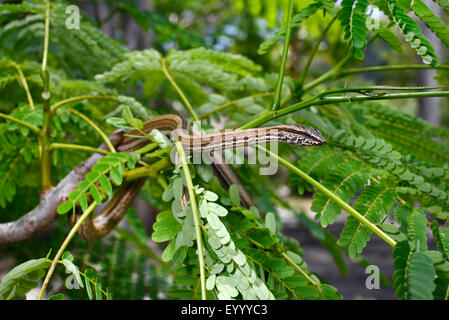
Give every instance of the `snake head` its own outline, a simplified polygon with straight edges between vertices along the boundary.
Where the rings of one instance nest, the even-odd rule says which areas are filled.
[[[284,133],[280,140],[286,142],[290,144],[312,146],[321,145],[325,143],[325,139],[319,130],[304,126],[300,125],[284,125],[283,128]]]

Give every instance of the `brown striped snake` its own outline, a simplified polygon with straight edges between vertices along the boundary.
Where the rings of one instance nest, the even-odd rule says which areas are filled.
[[[237,147],[260,143],[277,141],[295,145],[317,146],[322,144],[326,141],[318,130],[299,125],[279,125],[220,133],[204,135],[189,135],[190,127],[186,119],[178,115],[168,114],[153,118],[145,122],[142,131],[148,133],[155,129],[171,134],[172,141],[177,140],[181,142],[184,149],[190,152],[198,152]],[[38,231],[49,225],[57,217],[56,208],[64,199],[59,199],[55,202],[48,201],[48,198],[57,197],[63,194],[68,195],[69,189],[75,187],[74,183],[82,178],[101,156],[98,154],[94,154],[82,164],[76,168],[54,188],[53,193],[49,192],[41,200],[40,205],[16,221],[3,224],[0,224],[0,243],[22,241],[30,238]],[[91,241],[97,240],[108,234],[120,221],[126,213],[147,178],[145,177],[122,184],[96,217],[89,216],[78,230],[78,234],[81,238]],[[242,204],[248,208],[255,205],[250,196],[229,166],[218,161],[221,156],[214,154],[212,161],[212,166],[221,183],[227,188],[232,184],[236,184],[240,192]],[[149,139],[145,137],[137,130],[128,131],[129,136],[123,136],[123,132],[117,132],[109,138],[118,152],[132,152],[150,143]],[[68,214],[69,220],[73,226],[72,215]],[[75,220],[79,218],[81,214],[78,209]],[[130,137],[132,136],[142,136],[142,138]],[[186,203],[185,196],[182,201]],[[104,143],[101,148],[105,149]]]
[[[145,122],[142,130],[147,133],[154,129],[166,132],[170,132],[173,140],[181,141],[184,149],[193,152],[230,148],[271,141],[277,141],[297,145],[304,145],[311,146],[323,144],[325,140],[318,130],[298,125],[279,125],[220,133],[194,136],[188,134],[190,127],[186,119],[177,115],[169,114],[153,118]],[[146,177],[126,184],[120,188],[97,217],[88,219],[84,222],[78,231],[79,236],[90,241],[98,240],[110,232],[123,217],[131,205],[134,198],[143,186]],[[236,184],[239,190],[244,207],[249,207],[254,205],[249,194],[229,167],[225,164],[212,163],[214,168],[225,187]],[[122,152],[131,152],[144,146],[150,142],[147,138],[140,139],[126,136],[116,150]],[[128,135],[142,135],[136,130],[132,130]],[[183,199],[184,205],[187,200]]]

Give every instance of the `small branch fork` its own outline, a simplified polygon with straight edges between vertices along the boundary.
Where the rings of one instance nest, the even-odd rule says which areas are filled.
[[[103,155],[99,153],[95,153],[73,170],[67,175],[55,186],[51,188],[41,196],[40,204],[24,215],[16,221],[0,224],[0,243],[10,243],[23,241],[29,239],[34,236],[37,232],[46,228],[56,219],[58,206],[64,202],[72,191],[75,190],[79,183],[84,180],[85,176]],[[123,131],[119,130],[112,134],[108,139],[110,143],[116,146],[123,140]],[[106,152],[108,147],[104,143],[97,148]]]

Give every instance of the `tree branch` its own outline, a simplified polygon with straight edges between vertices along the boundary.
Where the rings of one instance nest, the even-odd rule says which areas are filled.
[[[391,93],[368,95],[338,97],[328,97],[321,99],[324,95],[328,95],[331,91],[336,92],[343,90],[348,90],[349,88],[345,89],[340,89],[324,91],[312,97],[277,111],[266,111],[254,120],[247,123],[239,128],[237,129],[244,129],[257,127],[264,123],[308,107],[322,105],[343,103],[347,102],[381,100],[389,100],[404,99],[417,98],[440,97],[449,97],[449,91],[418,92],[408,93]]]
[[[57,211],[58,206],[64,202],[68,196],[77,186],[80,182],[84,180],[85,176],[103,155],[95,153],[85,161],[73,170],[59,182],[57,186],[51,188],[41,195],[41,199],[39,205],[24,215],[16,221],[0,224],[0,244],[7,243],[11,243],[23,241],[32,238],[38,232],[49,226],[58,216]],[[116,130],[108,139],[115,145],[119,145],[123,138],[123,130]],[[103,143],[98,149],[106,150],[107,146]]]
[[[40,136],[42,132],[41,131],[39,128],[32,125],[28,123],[16,118],[6,114],[0,113],[0,118],[4,118],[4,119],[12,121],[17,123],[29,129],[34,133],[39,136]]]

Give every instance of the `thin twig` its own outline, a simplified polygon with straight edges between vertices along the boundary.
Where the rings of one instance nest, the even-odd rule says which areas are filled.
[[[39,136],[41,135],[41,131],[40,128],[37,127],[26,122],[16,118],[12,116],[1,113],[0,114],[0,118],[3,118],[12,121],[21,125],[31,130],[31,131]]]
[[[412,70],[430,69],[443,70],[449,70],[449,66],[443,65],[438,66],[422,65],[415,65],[396,65],[380,66],[366,67],[358,68],[354,68],[343,70],[341,70],[334,75],[334,79],[338,79],[344,77],[356,74],[374,72],[384,72],[393,71]]]
[[[43,53],[41,72],[41,76],[44,86],[42,94],[43,102],[43,112],[44,110],[42,130],[43,134],[39,138],[39,150],[41,174],[41,188],[43,192],[51,188],[51,168],[50,161],[51,151],[49,146],[50,142],[51,129],[50,128],[52,116],[50,105],[51,96],[50,89],[50,75],[47,69],[47,62],[50,31],[50,1],[48,0],[46,2],[45,27]]]
[[[181,98],[187,108],[193,117],[195,121],[199,121],[199,119],[194,110],[192,106],[183,92],[176,83],[169,73],[167,69],[165,59],[162,59],[162,70],[164,74],[168,80],[177,92]]]
[[[73,150],[78,150],[90,152],[105,154],[106,154],[110,153],[108,151],[93,147],[82,145],[71,144],[57,143],[51,143],[50,146],[52,150],[58,149]]]
[[[113,101],[119,103],[119,101],[117,97],[108,95],[82,95],[84,96],[79,96],[73,97],[63,100],[60,101],[51,106],[51,111],[54,113],[56,110],[64,105],[74,102],[84,100],[108,100]]]
[[[339,15],[335,15],[326,27],[321,34],[319,39],[316,42],[312,50],[311,54],[310,54],[302,72],[299,81],[300,86],[302,87],[305,79],[308,73],[308,71],[315,56],[318,51],[319,48],[327,33],[332,25],[336,20],[338,16]]]
[[[266,111],[258,117],[242,126],[238,129],[244,129],[257,127],[266,122],[309,107],[314,106],[333,104],[358,101],[389,100],[418,98],[441,97],[449,97],[449,91],[416,92],[410,93],[390,93],[374,95],[344,96],[328,97],[321,99],[321,97],[330,93],[331,91],[336,92],[336,90],[348,90],[341,88],[343,89],[328,90],[320,93],[312,97],[274,112],[275,111]]]
[[[289,0],[288,6],[286,26],[286,32],[283,49],[281,61],[280,70],[278,76],[277,82],[274,93],[274,97],[273,104],[271,110],[278,110],[280,106],[282,87],[285,70],[286,63],[288,54],[288,49],[290,40],[291,32],[292,15],[293,5],[293,0]]]
[[[35,107],[31,93],[29,89],[27,81],[25,77],[19,64],[15,62],[11,62],[11,64],[16,70],[19,75],[20,80],[25,91],[29,105],[31,109],[31,110],[35,110]]]
[[[201,286],[202,300],[206,300],[206,290],[205,269],[204,256],[202,240],[201,227],[200,228],[201,223],[197,205],[195,195],[195,193],[187,162],[181,142],[176,140],[175,144],[181,163],[187,185],[188,192],[189,196],[189,200],[192,211],[195,229],[195,233],[197,245],[200,274]]]
[[[396,242],[374,224],[372,223],[348,204],[333,193],[320,183],[289,162],[285,160],[281,157],[259,146],[258,147],[262,152],[266,152],[275,159],[282,165],[308,182],[315,187],[320,191],[326,195],[329,199],[333,200],[336,204],[355,218],[383,240],[388,244],[393,247],[396,245]]]
[[[76,115],[81,118],[87,123],[97,132],[98,132],[101,137],[108,147],[110,151],[111,152],[115,153],[116,151],[114,147],[104,132],[91,120],[88,117],[74,109],[69,110]]]
[[[90,214],[94,210],[97,205],[95,200],[86,210],[78,220],[74,226],[70,231],[66,238],[62,244],[52,262],[52,264],[49,269],[37,299],[41,300],[45,292],[45,290],[49,282],[57,263],[71,240],[81,225]]]
[[[250,98],[254,98],[252,99],[263,97],[270,96],[274,94],[271,92],[265,92],[263,93],[259,93],[235,100],[230,101],[226,102],[214,109],[199,116],[199,119],[203,119],[213,114],[231,106],[237,104],[241,99]]]

